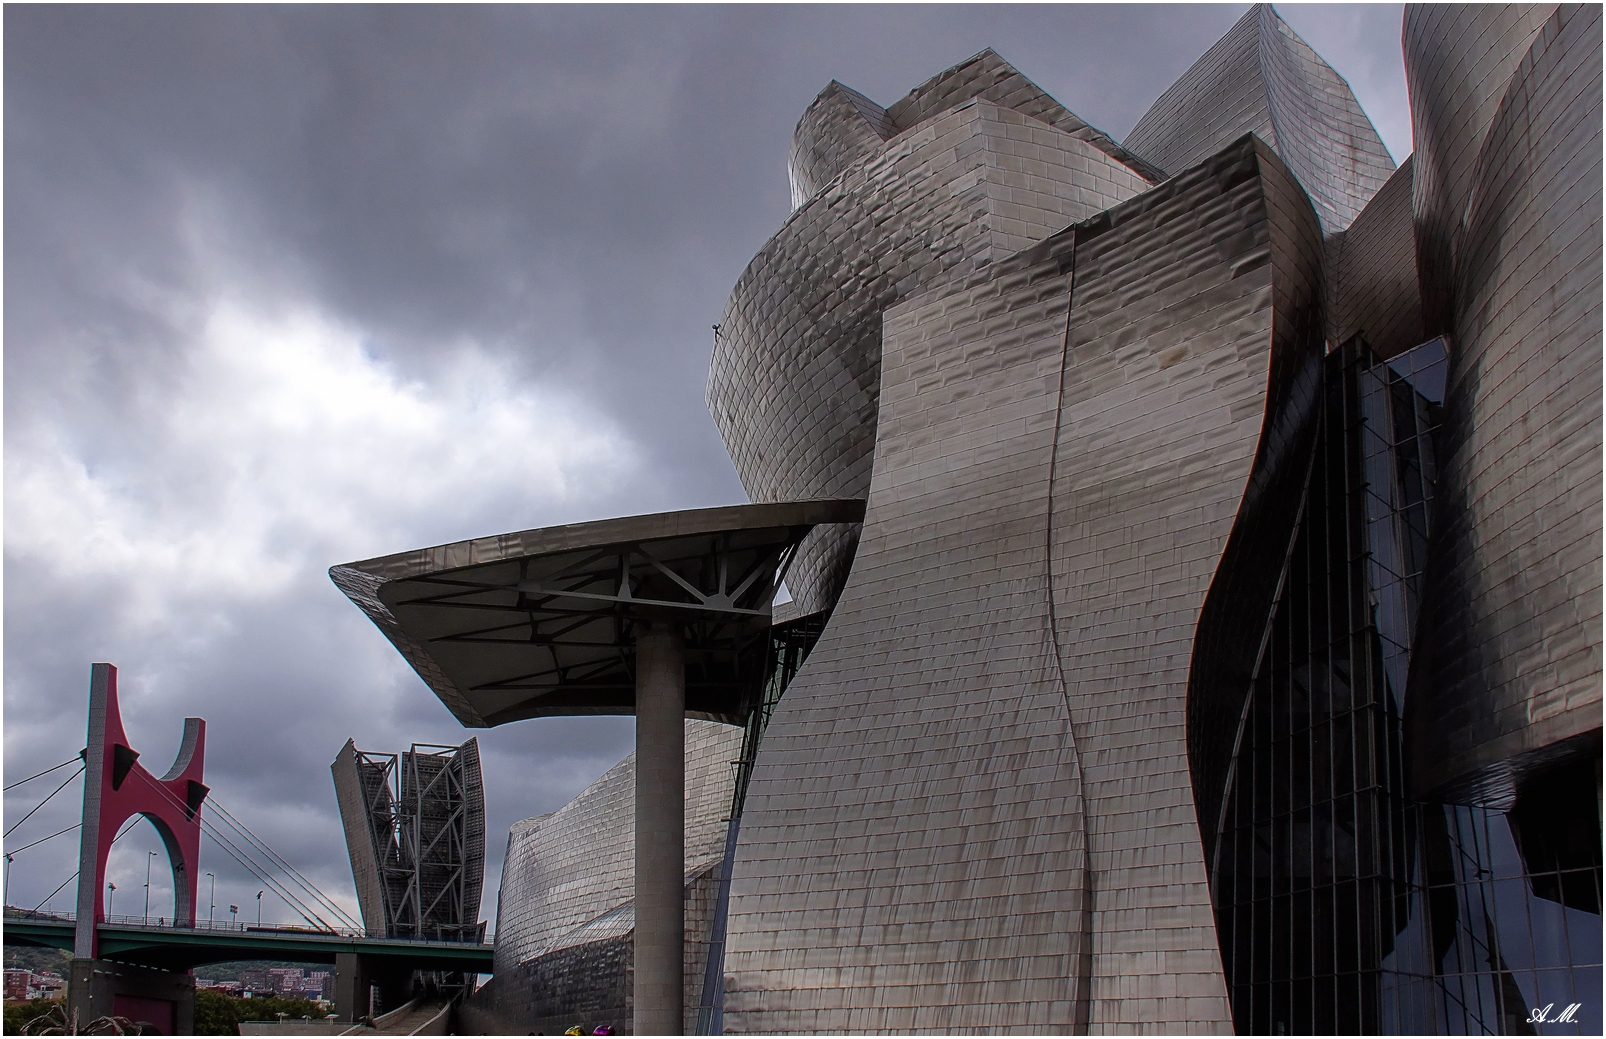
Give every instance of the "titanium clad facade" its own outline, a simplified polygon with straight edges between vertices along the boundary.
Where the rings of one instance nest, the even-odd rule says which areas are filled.
[[[477,1011],[491,1016],[499,1029],[559,1031],[579,1022],[628,1028],[631,1021],[629,976],[634,918],[634,757],[632,753],[555,813],[518,823],[510,834],[500,896],[495,957],[496,988],[476,1000]],[[741,756],[742,728],[689,718],[686,723],[686,800],[685,837],[688,910],[686,982],[687,1030],[691,1031],[702,989],[717,881],[711,873],[723,855],[734,772],[732,765]]]
[[[1412,202],[1414,159],[1407,158],[1346,230],[1327,238],[1327,302],[1328,342],[1343,343],[1358,335],[1363,336],[1377,355],[1386,359],[1426,341],[1417,274]]]
[[[848,167],[873,155],[894,132],[884,110],[862,94],[833,80],[808,107],[794,130],[788,162],[793,210],[801,208],[815,193]]]
[[[1344,230],[1396,168],[1372,125],[1343,79],[1282,21],[1270,5],[1257,5],[1155,102],[1126,139],[1125,147],[1173,174],[1195,165],[1245,133],[1255,133],[1273,147],[1306,190],[1327,234]]]
[[[688,722],[686,1028],[711,1033],[1598,1034],[1601,1027],[1601,28],[1599,7],[1408,9],[1403,34],[1419,152],[1396,170],[1346,84],[1265,5],[1248,13],[1154,104],[1123,147],[1079,120],[989,50],[933,78],[887,109],[834,81],[803,113],[788,158],[795,210],[737,282],[715,336],[707,404],[753,499],[864,498],[863,526],[820,529],[801,545],[787,580],[798,600],[771,631],[771,674],[746,730]],[[500,1030],[628,1023],[633,927],[630,759],[555,814],[518,825],[508,843],[492,1007]]]
[[[1164,178],[1164,174],[1064,108],[990,48],[928,80],[886,110],[862,94],[834,80],[806,110],[794,131],[788,165],[795,210],[851,165],[869,157],[886,141],[938,114],[977,98],[1016,111],[1085,141],[1152,183]]]
[[[1288,470],[1306,410],[1311,368],[1320,354],[1320,236],[1315,216],[1289,172],[1264,143],[1251,138],[1108,215],[1110,229],[1080,242],[1055,471],[1052,574],[1061,659],[1083,762],[1095,889],[1093,1031],[1225,1031],[1228,1021],[1188,758],[1189,663],[1208,597],[1234,538],[1246,527],[1263,535],[1268,478]]]
[[[881,312],[899,299],[1018,251],[1058,230],[1148,188],[1151,182],[1092,143],[1031,116],[974,95],[982,85],[1003,83],[1003,98],[1089,131],[999,60],[985,79],[954,79],[973,92],[942,90],[936,96],[958,108],[925,101],[905,113],[939,109],[846,168],[802,205],[750,263],[727,303],[717,334],[706,393],[710,411],[753,501],[863,496],[868,488],[876,420]],[[809,535],[788,575],[788,585],[804,614],[828,608],[841,588],[857,537],[857,528],[827,528]],[[843,93],[829,89],[810,111],[830,107],[841,119],[805,119],[799,134],[852,125],[859,111]],[[861,135],[837,144],[834,155],[859,155]],[[809,154],[830,150],[816,143]]]
[[[1480,152],[1494,114],[1534,36],[1557,8],[1552,4],[1447,4],[1406,6],[1401,38],[1411,107],[1414,147],[1413,202],[1426,333],[1433,337],[1450,332],[1453,319],[1454,252]]]
[[[876,462],[863,541],[848,586],[827,630],[769,724],[746,801],[731,893],[725,1029],[735,1031],[1221,1031],[1229,1019],[1189,782],[1184,730],[1188,646],[1260,441],[1274,352],[1321,352],[1311,321],[1321,249],[1314,214],[1271,152],[1248,138],[1213,161],[988,271],[888,312]],[[1123,616],[1117,602],[1135,589],[1168,608],[1146,618]],[[1312,313],[1279,322],[1279,306]],[[1279,219],[1304,228],[1273,232]]]
[[[1467,217],[1455,255],[1455,310],[1439,492],[1448,501],[1429,576],[1431,611],[1412,711],[1414,778],[1419,795],[1457,793],[1445,799],[1505,806],[1530,762],[1549,760],[1601,725],[1601,291],[1601,147],[1602,83],[1600,7],[1558,8],[1537,31],[1496,109],[1470,178]]]
[[[724,1021],[725,1032],[971,1032],[1050,1026],[1075,1016],[1085,849],[1078,770],[1053,651],[1046,572],[1045,510],[1068,282],[1057,240],[1035,264],[1009,264],[1017,285],[986,279],[951,299],[921,297],[888,315],[875,484],[853,576],[828,628],[769,723],[746,799],[730,899]],[[988,336],[971,302],[993,303],[1003,318]],[[953,336],[938,332],[945,303],[968,315]],[[988,356],[981,380],[970,381],[966,346]],[[960,436],[969,450],[951,455],[942,447]],[[956,371],[973,396],[944,385]],[[1000,501],[1013,503],[1005,515],[990,511]]]

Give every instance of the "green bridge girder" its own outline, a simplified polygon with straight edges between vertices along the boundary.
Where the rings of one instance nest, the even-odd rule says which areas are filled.
[[[286,930],[248,930],[196,929],[116,924],[100,924],[100,955],[107,959],[176,972],[215,962],[255,959],[334,963],[338,954],[354,954],[399,968],[487,973],[492,971],[493,949],[492,945],[432,941],[355,937]],[[8,945],[32,945],[73,951],[74,927],[72,920],[10,917],[4,918],[4,942]]]

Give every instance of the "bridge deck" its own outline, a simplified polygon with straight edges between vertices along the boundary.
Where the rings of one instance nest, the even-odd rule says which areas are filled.
[[[350,953],[395,960],[417,969],[490,973],[494,952],[492,944],[386,938],[323,933],[307,930],[256,928],[222,925],[190,928],[122,922],[98,924],[102,957],[167,970],[185,970],[208,963],[250,959],[266,959],[334,963],[337,954]],[[4,940],[7,945],[30,945],[72,950],[75,924],[71,915],[8,915],[4,919]]]

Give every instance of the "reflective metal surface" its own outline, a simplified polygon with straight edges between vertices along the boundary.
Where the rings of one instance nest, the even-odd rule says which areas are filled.
[[[1443,519],[1427,577],[1425,626],[1406,721],[1411,743],[1413,789],[1420,796],[1504,808],[1527,770],[1553,761],[1553,748],[1601,727],[1602,661],[1602,287],[1601,242],[1602,61],[1600,7],[1560,8],[1537,29],[1495,106],[1457,110],[1461,118],[1489,111],[1488,133],[1477,151],[1435,157],[1441,168],[1466,170],[1465,224],[1455,239],[1451,355],[1441,447]],[[1411,12],[1406,33],[1451,44],[1451,30],[1484,26],[1490,11],[1441,12]],[[1420,89],[1438,81],[1420,69],[1409,46],[1407,70]],[[1435,226],[1424,212],[1418,241]]]
[[[330,578],[374,621],[464,725],[484,727],[537,716],[633,713],[634,695],[633,647],[635,626],[672,615],[684,626],[687,643],[687,711],[693,715],[740,724],[761,692],[772,600],[802,537],[817,525],[855,522],[864,514],[862,501],[819,500],[710,509],[580,524],[486,538],[333,567]]]
[[[1345,81],[1279,18],[1271,4],[1256,5],[1152,105],[1125,140],[1126,147],[1172,173],[1189,168],[1250,131],[1272,146],[1304,188],[1327,234],[1345,230],[1394,170],[1394,163]]]
[[[862,115],[868,102],[841,87],[828,87],[803,118],[794,139],[793,181],[811,193],[753,259],[732,291],[715,337],[706,393],[709,409],[747,491],[755,502],[826,496],[862,497],[868,491],[876,428],[882,311],[921,289],[963,276],[1150,187],[1150,167],[1116,158],[1127,153],[1060,106],[992,52],[985,52],[923,84],[889,109],[881,126],[894,134],[876,149]],[[829,609],[840,591],[857,542],[857,530],[825,529],[805,539],[787,583],[805,614]],[[799,166],[802,155],[833,156],[816,174],[814,160]]]

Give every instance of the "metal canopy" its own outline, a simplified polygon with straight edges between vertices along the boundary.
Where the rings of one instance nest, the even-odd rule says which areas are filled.
[[[487,727],[530,717],[635,713],[634,639],[638,626],[663,619],[679,622],[685,637],[687,715],[740,724],[760,697],[766,664],[773,597],[801,540],[816,524],[862,522],[865,502],[853,499],[746,505],[641,516],[533,530],[441,546],[332,567],[331,580],[369,616],[464,726]]]

